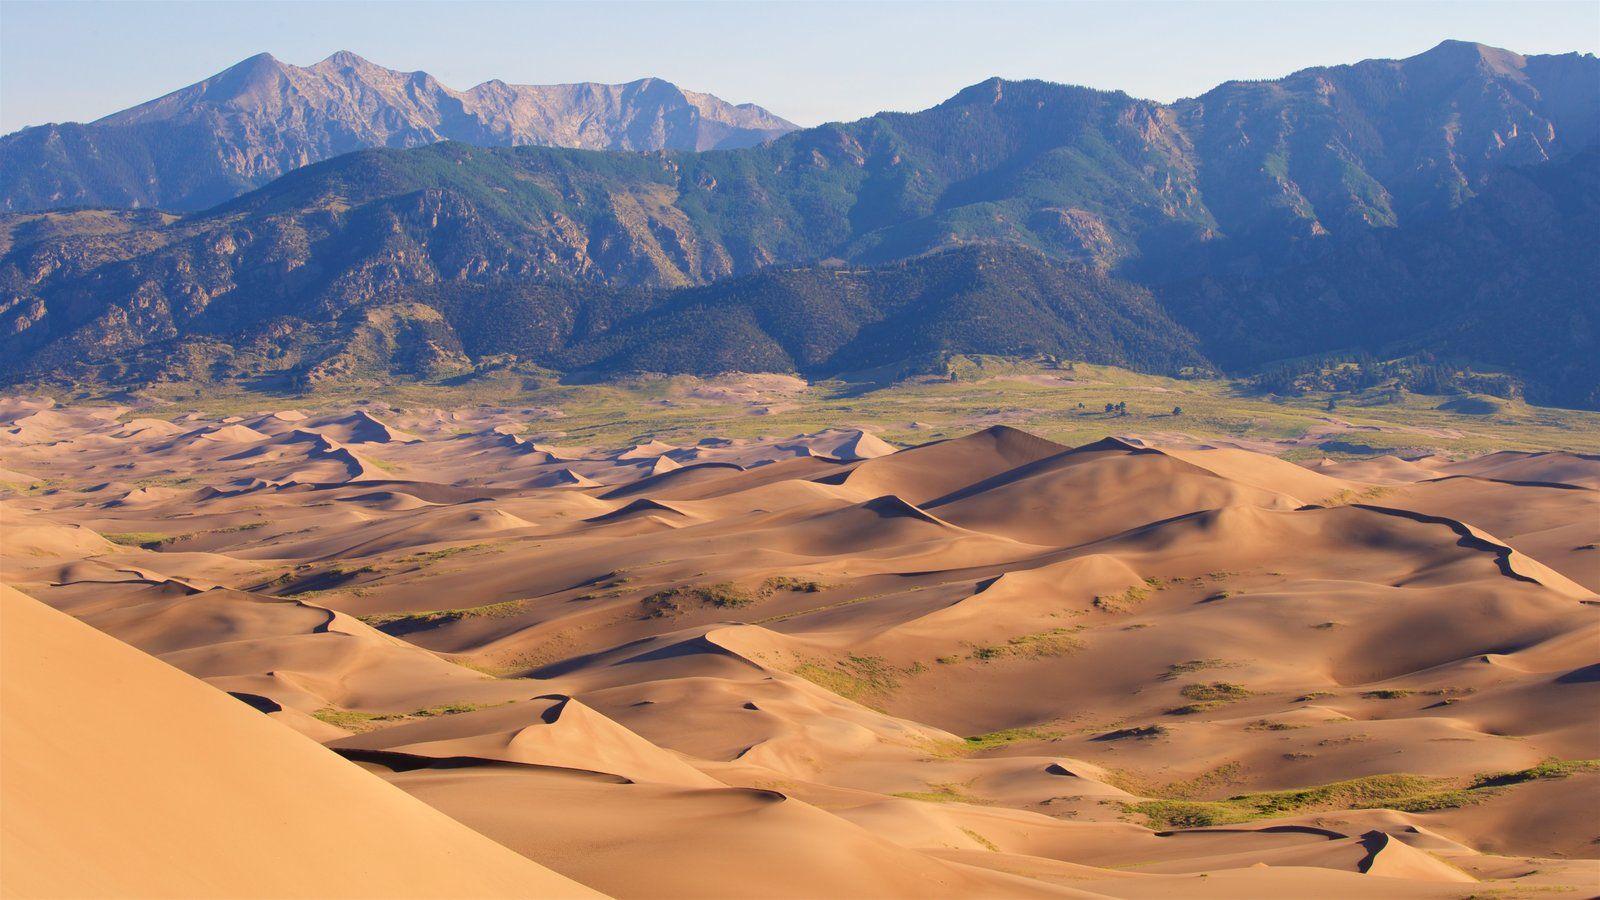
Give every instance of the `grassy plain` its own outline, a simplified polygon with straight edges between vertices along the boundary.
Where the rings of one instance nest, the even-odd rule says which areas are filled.
[[[1500,398],[1421,395],[1384,385],[1358,394],[1312,393],[1292,398],[1263,394],[1245,380],[1176,379],[1081,363],[1056,365],[990,357],[958,357],[949,364],[949,375],[881,384],[839,381],[809,382],[783,375],[642,377],[600,384],[565,383],[549,374],[502,371],[440,381],[350,385],[304,393],[248,390],[237,386],[164,384],[129,394],[83,392],[56,395],[63,402],[125,403],[138,407],[141,415],[242,414],[276,408],[331,409],[368,399],[403,408],[463,409],[479,406],[527,410],[527,433],[580,445],[617,446],[648,438],[691,441],[711,435],[746,437],[798,434],[836,427],[865,427],[894,444],[909,445],[958,435],[993,424],[1011,425],[1070,445],[1112,434],[1238,441],[1293,458],[1430,452],[1466,454],[1502,449],[1600,452],[1600,413],[1539,407]],[[1107,404],[1127,404],[1125,414],[1105,411]]]

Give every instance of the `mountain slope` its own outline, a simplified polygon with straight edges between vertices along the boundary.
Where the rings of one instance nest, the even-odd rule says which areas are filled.
[[[924,370],[946,354],[1049,355],[1168,373],[1211,367],[1195,347],[1194,337],[1167,317],[1147,291],[1081,266],[1053,261],[1029,248],[1001,245],[961,248],[877,268],[855,269],[813,268],[773,270],[674,293],[659,304],[577,344],[559,360],[567,368],[596,369],[606,373],[665,371],[704,374],[729,371],[793,371],[815,377],[885,368]]]
[[[1426,352],[1525,375],[1531,401],[1600,409],[1600,323],[1593,292],[1600,279],[1600,149],[1592,149],[1567,160],[1494,172],[1472,199],[1450,212],[1412,227],[1355,234],[1316,255],[1269,272],[1244,276],[1199,278],[1171,286],[1160,293],[1168,309],[1203,337],[1206,351],[1225,368],[1246,369],[1284,358],[1351,350],[1398,353]]]
[[[1234,370],[1329,348],[1437,350],[1532,378],[1531,395],[1587,404],[1581,356],[1593,342],[1565,313],[1590,302],[1578,270],[1562,262],[1588,226],[1572,204],[1488,200],[1510,169],[1548,168],[1546,196],[1591,197],[1600,64],[1592,55],[1528,57],[1450,42],[1416,58],[1305,71],[1276,82],[1234,83],[1169,108],[1116,93],[1035,82],[984,81],[929,110],[817,127],[738,150],[620,154],[542,147],[484,148],[449,142],[405,150],[363,150],[304,167],[232,201],[184,218],[90,212],[6,217],[0,232],[0,344],[12,379],[81,364],[123,366],[142,348],[206,345],[250,335],[217,377],[293,370],[313,380],[378,365],[407,373],[455,370],[484,354],[510,353],[562,368],[702,370],[720,366],[825,373],[903,364],[940,351],[1061,353],[1166,370],[1212,363]],[[894,287],[896,263],[971,246],[1020,245],[1050,260],[1049,274],[985,281],[977,308],[961,300],[966,269],[950,268],[951,285]],[[1148,285],[1205,343],[1202,359],[1190,332],[1147,310],[1148,294],[1126,282]],[[1481,292],[1484,259],[1530,274]],[[365,349],[331,358],[309,350],[314,338],[342,345],[359,332]],[[1540,349],[1548,327],[1572,337],[1552,354]],[[1084,318],[1062,327],[1052,290]],[[1345,300],[1323,302],[1326,278],[1347,284]],[[778,267],[811,271],[721,284]],[[1372,268],[1359,247],[1382,246],[1383,264]],[[1041,264],[1007,256],[1013,275]],[[1519,215],[1478,215],[1507,201]],[[843,274],[839,266],[876,267],[873,276]],[[819,289],[821,284],[851,284],[860,295]],[[192,372],[181,356],[159,360]]]
[[[1053,355],[1169,373],[1211,370],[1193,335],[1167,317],[1146,290],[1078,265],[1056,261],[1025,247],[995,245],[966,247],[876,268],[776,268],[699,287],[654,292],[602,286],[440,282],[397,287],[365,302],[274,301],[254,292],[229,301],[227,309],[144,305],[138,294],[37,348],[25,348],[14,338],[0,338],[9,376],[46,375],[116,382],[277,377],[311,385],[336,379],[439,375],[513,358],[560,370],[593,373],[772,371],[824,376],[875,369],[928,372],[948,354]]]
[[[261,53],[199,83],[88,124],[71,123],[30,128],[0,139],[0,203],[6,210],[33,210],[71,206],[127,206],[196,210],[220,203],[303,165],[343,153],[373,147],[413,147],[449,139],[482,146],[545,145],[604,150],[704,149],[749,146],[793,130],[796,126],[752,104],[735,105],[652,78],[624,84],[511,85],[495,80],[464,91],[454,91],[424,72],[398,73],[343,51],[309,67],[293,66]]]
[[[1273,247],[1308,237],[1392,226],[1451,209],[1472,196],[1490,173],[1500,167],[1534,164],[1568,156],[1600,141],[1600,63],[1590,54],[1523,56],[1508,51],[1460,41],[1447,41],[1427,52],[1404,60],[1369,60],[1350,65],[1306,69],[1275,81],[1225,83],[1195,99],[1176,103],[1173,111],[1195,144],[1202,192],[1221,232],[1236,244]]]

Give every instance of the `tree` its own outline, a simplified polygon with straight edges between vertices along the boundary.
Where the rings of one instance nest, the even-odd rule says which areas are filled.
[[[1172,413],[1173,417],[1182,416],[1183,411],[1181,406],[1174,406]]]
[[[1336,411],[1337,407],[1337,398],[1329,397],[1326,404],[1326,410],[1330,412]]]
[[[1108,401],[1105,405],[1105,412],[1110,413],[1117,411],[1117,404]]]

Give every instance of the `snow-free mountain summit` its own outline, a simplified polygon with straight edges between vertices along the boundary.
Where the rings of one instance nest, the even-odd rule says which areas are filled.
[[[307,68],[285,63],[263,52],[205,80],[87,124],[54,124],[26,129],[0,139],[0,207],[14,211],[79,206],[156,207],[184,212],[220,203],[304,165],[347,152],[374,147],[404,148],[451,140],[482,146],[543,145],[608,151],[733,148],[755,145],[798,127],[753,104],[737,105],[651,77],[623,84],[512,85],[495,79],[464,91],[453,90],[425,72],[398,72],[343,50]]]

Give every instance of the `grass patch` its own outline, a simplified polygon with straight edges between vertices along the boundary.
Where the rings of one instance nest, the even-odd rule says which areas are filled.
[[[185,536],[154,532],[126,532],[122,533],[106,533],[101,535],[111,542],[123,546],[134,546],[146,549],[155,549],[161,546],[176,542]]]
[[[1294,698],[1293,702],[1299,703],[1306,702],[1312,702],[1317,700],[1335,696],[1334,692],[1324,691],[1313,691]]]
[[[901,686],[902,678],[922,672],[920,664],[907,668],[896,667],[879,656],[852,655],[832,662],[812,660],[804,662],[794,668],[793,673],[838,695],[881,711],[881,703]]]
[[[1167,734],[1169,730],[1165,726],[1157,724],[1121,728],[1106,732],[1093,739],[1097,741],[1111,741],[1128,739],[1143,740],[1155,739]]]
[[[1056,628],[1043,632],[1019,636],[1009,639],[1005,644],[975,647],[970,654],[970,658],[982,661],[989,661],[1006,658],[1037,658],[1063,656],[1083,648],[1083,642],[1072,635],[1081,628]]]
[[[831,585],[812,579],[793,576],[773,576],[763,580],[760,592],[764,595],[780,590],[804,593],[814,593],[827,590]]]
[[[1504,773],[1479,775],[1466,781],[1404,774],[1375,775],[1301,789],[1240,794],[1221,800],[1159,799],[1123,804],[1125,811],[1141,815],[1152,828],[1190,828],[1234,824],[1310,811],[1383,808],[1406,812],[1424,812],[1458,808],[1482,803],[1504,788],[1533,781],[1564,778],[1577,773],[1600,771],[1600,760],[1571,760],[1549,759],[1531,768]]]
[[[414,553],[407,557],[407,561],[425,564],[462,554],[491,549],[491,545],[487,543],[472,544],[446,548],[438,550]],[[498,552],[499,548],[493,548]]]
[[[1451,789],[1450,780],[1411,775],[1397,774],[1370,776],[1303,789],[1242,794],[1216,801],[1172,799],[1160,799],[1123,805],[1126,810],[1142,816],[1153,828],[1190,828],[1232,824],[1314,810],[1388,808],[1406,811],[1452,808],[1477,802],[1480,798],[1469,797],[1463,791]]]
[[[1245,731],[1262,731],[1277,732],[1302,729],[1309,726],[1267,720],[1263,719],[1248,723],[1245,727]]]
[[[965,790],[966,785],[953,783],[930,784],[930,791],[898,792],[891,795],[899,798],[936,803],[965,803],[982,805],[986,801],[970,796]]]
[[[317,719],[333,726],[357,733],[363,733],[415,718],[426,718],[465,713],[504,704],[454,703],[420,709],[407,713],[392,713],[376,714],[325,707],[311,714]]]
[[[1174,680],[1179,676],[1207,669],[1236,667],[1238,664],[1219,659],[1213,658],[1209,659],[1195,659],[1169,665],[1167,669],[1159,678],[1164,681]]]
[[[978,832],[970,828],[962,827],[961,830],[976,842],[991,852],[1000,852],[999,847]]]
[[[475,607],[409,613],[396,613],[376,614],[357,617],[368,625],[381,628],[403,623],[410,629],[429,627],[463,619],[480,617],[503,618],[518,615],[525,607],[525,600],[512,600]]]
[[[941,741],[934,749],[934,755],[942,757],[955,757],[997,749],[1018,743],[1032,741],[1053,741],[1062,737],[1060,731],[1032,726],[1024,726],[1005,729],[968,737],[959,742]]]
[[[865,426],[892,443],[909,444],[967,434],[969,423],[1000,408],[1007,412],[1005,423],[1073,447],[1105,436],[1108,420],[1098,412],[1106,402],[1129,402],[1129,415],[1117,419],[1119,431],[1171,428],[1170,409],[1181,404],[1183,430],[1200,438],[1301,438],[1325,426],[1327,393],[1266,397],[1248,380],[1163,377],[1074,360],[1072,372],[1028,360],[962,355],[959,369],[977,376],[954,381],[915,379],[879,387],[836,380],[817,381],[785,397],[786,408],[766,416],[750,416],[747,401],[697,398],[695,388],[737,378],[680,376],[625,379],[578,385],[511,371],[484,370],[467,379],[398,380],[375,387],[371,382],[319,386],[314,393],[222,383],[169,382],[146,387],[150,415],[174,417],[194,411],[214,417],[251,414],[270,404],[296,405],[313,414],[343,409],[378,392],[393,405],[459,408],[481,405],[560,408],[570,441],[596,446],[621,446],[648,432],[667,441],[686,440],[712,432],[734,438],[813,432],[845,420]],[[1483,418],[1437,408],[1445,398],[1390,390],[1369,398],[1341,397],[1338,416],[1360,430],[1361,440],[1385,452],[1441,451],[1460,454],[1502,449],[1600,452],[1600,413],[1509,404],[1494,416],[1494,428],[1485,428]],[[45,390],[60,401],[114,401],[110,390],[86,384]],[[1321,458],[1327,451],[1308,446],[1293,456]]]
[[[1180,695],[1188,699],[1201,702],[1230,702],[1245,699],[1252,693],[1241,685],[1227,682],[1212,682],[1210,683],[1191,683],[1180,689]]]
[[[792,592],[813,593],[827,590],[829,586],[817,580],[790,576],[772,576],[764,580],[753,590],[744,589],[730,582],[674,587],[655,592],[640,601],[647,618],[660,618],[675,617],[705,606],[723,609],[748,607],[780,590]]]
[[[1138,586],[1134,586],[1119,594],[1109,595],[1096,595],[1093,600],[1093,606],[1103,611],[1116,613],[1125,612],[1148,598],[1149,594],[1148,589]]]
[[[1413,695],[1414,691],[1406,689],[1380,689],[1362,692],[1360,696],[1366,699],[1387,700],[1401,699]]]
[[[1209,683],[1191,683],[1180,689],[1180,695],[1194,702],[1167,711],[1171,715],[1190,715],[1218,708],[1227,704],[1241,700],[1251,696],[1251,692],[1239,685],[1227,682],[1213,682]]]
[[[454,703],[419,709],[411,712],[408,717],[418,717],[423,718],[445,716],[475,711],[502,704],[467,703]]]
[[[377,724],[400,717],[392,714],[375,714],[331,708],[322,708],[312,714],[315,718],[327,724],[358,733],[373,730],[381,725]]]
[[[1388,488],[1379,486],[1365,489],[1359,492],[1351,489],[1342,489],[1329,497],[1322,499],[1317,505],[1327,507],[1341,506],[1363,501],[1379,498],[1390,492]]]
[[[678,616],[700,607],[709,606],[721,609],[738,608],[753,605],[759,598],[756,594],[745,591],[728,582],[707,585],[674,587],[656,592],[642,599],[641,604],[647,618],[665,618]]]
[[[1600,771],[1600,759],[1576,760],[1549,759],[1533,767],[1517,771],[1492,775],[1479,775],[1470,786],[1472,790],[1525,783],[1529,781],[1564,778],[1577,773]]]

